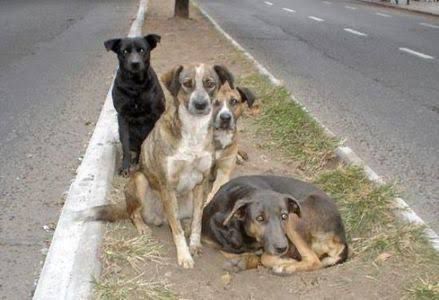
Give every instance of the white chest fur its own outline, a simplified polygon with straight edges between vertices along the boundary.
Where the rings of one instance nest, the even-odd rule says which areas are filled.
[[[221,149],[223,149],[230,145],[232,143],[233,137],[233,132],[229,130],[215,130],[214,135],[214,140],[221,145]]]
[[[212,141],[209,133],[209,129],[211,118],[211,114],[204,116],[194,116],[190,114],[184,106],[180,106],[179,111],[179,115],[182,126],[181,130],[182,134],[181,140],[175,154],[169,157],[167,161],[167,170],[168,180],[176,185],[178,193],[186,193],[190,191],[203,180],[204,174],[210,170],[213,161],[212,153],[206,149]]]

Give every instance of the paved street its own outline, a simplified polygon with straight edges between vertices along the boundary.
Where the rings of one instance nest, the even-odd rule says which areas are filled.
[[[135,15],[138,1],[131,0],[127,1],[106,0],[96,1],[48,0],[0,1],[0,196],[0,299],[25,299],[29,298],[52,234],[50,229],[51,223],[56,224],[62,204],[63,194],[69,186],[94,126],[111,82],[111,77],[116,65],[115,57],[105,51],[103,43],[107,38],[124,35],[128,32],[131,18]],[[43,225],[50,225],[44,231]]]
[[[346,138],[348,145],[376,171],[390,181],[396,181],[404,192],[404,197],[414,210],[438,232],[439,228],[439,66],[439,18],[371,5],[360,1],[338,0],[323,1],[319,0],[244,0],[240,1],[224,0],[199,0],[202,6],[221,26],[228,33],[287,85],[297,99],[301,102],[339,137]]]

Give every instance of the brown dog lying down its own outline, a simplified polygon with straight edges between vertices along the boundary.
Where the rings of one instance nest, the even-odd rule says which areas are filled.
[[[348,251],[344,228],[339,212],[333,200],[323,192],[313,185],[292,178],[275,176],[264,176],[244,176],[233,179],[223,186],[205,208],[203,213],[202,232],[204,241],[212,243],[222,251],[229,260],[226,265],[227,269],[238,271],[256,267],[259,263],[271,269],[277,274],[290,274],[297,271],[310,271],[341,263],[347,259]],[[262,249],[262,257],[257,256]]]

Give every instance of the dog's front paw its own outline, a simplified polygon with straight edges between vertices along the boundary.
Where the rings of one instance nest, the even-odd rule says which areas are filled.
[[[137,231],[139,235],[151,235],[152,232],[148,225],[147,225],[143,223],[137,223],[139,224],[135,224]]]
[[[223,269],[226,271],[232,272],[235,273],[246,270],[246,264],[244,260],[240,258],[236,258],[238,259],[230,259],[225,261],[223,265]]]
[[[179,254],[178,257],[178,265],[184,268],[185,269],[192,269],[194,266],[194,261],[192,257],[189,253],[184,253],[186,254]]]
[[[194,256],[199,256],[202,252],[202,247],[201,243],[191,243],[189,247],[190,247],[190,253]]]
[[[119,171],[119,175],[125,178],[128,178],[130,174],[130,169],[129,167],[127,168],[121,168]]]
[[[296,269],[294,265],[292,264],[282,264],[272,268],[273,275],[274,274],[280,276],[287,276],[292,274],[292,273],[296,272]]]

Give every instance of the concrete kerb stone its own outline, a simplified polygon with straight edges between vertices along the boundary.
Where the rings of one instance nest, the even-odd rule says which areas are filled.
[[[439,10],[438,12],[428,11],[417,8],[410,5],[403,4],[399,4],[399,5],[386,2],[382,1],[368,0],[357,0],[359,1],[368,3],[372,5],[378,6],[385,7],[398,10],[402,10],[419,14],[421,14],[433,16],[439,16]]]
[[[82,162],[77,171],[77,176],[71,185],[63,208],[46,258],[40,275],[33,299],[49,300],[54,299],[89,299],[93,290],[93,280],[99,277],[101,268],[99,257],[99,248],[101,244],[104,225],[98,222],[82,222],[77,220],[77,212],[93,206],[100,205],[106,203],[106,197],[111,188],[116,165],[118,135],[116,115],[111,95],[112,85],[106,97],[105,102]],[[136,18],[132,24],[128,36],[140,36],[147,8],[148,0],[141,0]]]
[[[430,242],[434,249],[439,252],[439,235],[427,225],[409,206],[402,198],[395,198],[392,205],[395,215],[405,222],[422,226],[424,227],[424,232],[425,236]],[[209,20],[216,29],[250,60],[254,63],[257,69],[261,74],[266,76],[275,86],[283,86],[283,82],[275,77],[272,73],[259,62],[249,53],[235,40],[227,33],[220,26],[204,9],[193,0],[192,2],[200,11],[205,18]],[[349,147],[340,144],[335,151],[337,158],[347,164],[361,167],[364,171],[369,180],[378,185],[382,185],[386,183],[381,176],[380,176],[371,168]],[[331,131],[306,109],[306,107],[295,98],[291,97],[291,99],[302,107],[305,111],[309,113],[316,122],[323,128],[325,133],[330,137],[336,137],[336,135]]]

